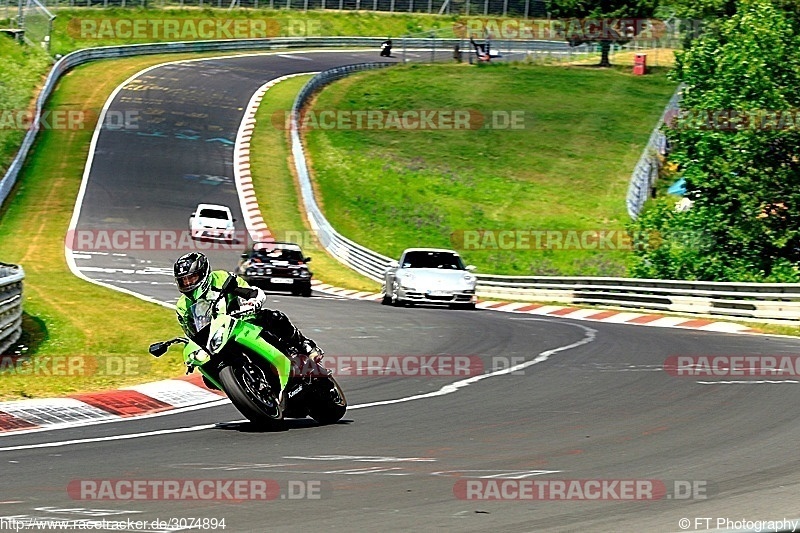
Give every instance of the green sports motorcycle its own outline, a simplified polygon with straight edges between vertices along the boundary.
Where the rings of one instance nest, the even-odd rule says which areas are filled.
[[[190,338],[180,337],[150,345],[149,352],[156,357],[161,357],[172,344],[184,344],[183,357],[189,373],[199,369],[208,387],[224,391],[236,408],[252,422],[262,424],[275,424],[286,418],[301,418],[309,416],[321,424],[335,423],[344,416],[347,406],[344,394],[331,372],[313,359],[302,355],[292,358],[284,354],[261,336],[262,328],[240,317],[247,312],[227,311],[225,295],[246,296],[231,275],[225,282],[218,297],[212,300],[198,299],[189,310],[191,329]]]

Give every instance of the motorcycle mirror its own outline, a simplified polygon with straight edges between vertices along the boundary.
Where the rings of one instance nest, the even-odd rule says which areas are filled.
[[[149,353],[155,357],[159,357],[164,354],[167,350],[169,346],[167,343],[161,342],[157,342],[149,345]]]

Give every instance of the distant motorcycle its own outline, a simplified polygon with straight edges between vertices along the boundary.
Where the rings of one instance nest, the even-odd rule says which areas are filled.
[[[262,328],[238,317],[237,311],[227,312],[224,295],[237,293],[237,283],[231,275],[224,284],[219,296],[213,300],[199,299],[190,309],[192,332],[189,338],[179,337],[150,345],[149,352],[156,357],[161,357],[172,344],[184,344],[183,357],[189,373],[198,368],[208,386],[224,392],[239,411],[252,422],[263,424],[276,424],[284,418],[301,418],[309,416],[322,424],[335,423],[344,416],[347,406],[344,394],[331,372],[313,359],[301,355],[295,358],[289,357],[270,344],[260,335]],[[279,368],[290,375],[282,390]]]
[[[392,40],[387,40],[381,44],[381,48],[380,55],[382,57],[391,57],[392,44]]]

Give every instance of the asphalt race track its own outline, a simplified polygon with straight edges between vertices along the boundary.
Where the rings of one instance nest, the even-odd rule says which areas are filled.
[[[795,443],[800,437],[797,410],[799,383],[704,383],[695,378],[673,377],[663,370],[666,358],[675,355],[796,355],[800,340],[585,322],[484,311],[454,311],[432,308],[395,309],[367,301],[270,295],[270,305],[282,309],[333,356],[380,355],[472,356],[481,362],[473,375],[383,376],[343,376],[339,378],[352,408],[341,423],[320,428],[311,419],[290,421],[283,432],[263,432],[247,423],[231,405],[79,428],[0,436],[0,459],[3,465],[0,515],[74,519],[141,520],[208,517],[226,520],[226,531],[364,530],[453,531],[681,531],[680,519],[702,517],[742,520],[796,518],[800,465]],[[119,92],[110,109],[142,111],[140,132],[104,131],[99,137],[77,228],[124,228],[185,229],[188,214],[198,202],[226,203],[241,217],[231,174],[231,146],[245,105],[258,86],[277,76],[363,61],[364,54],[328,52],[219,59],[154,68]],[[71,481],[88,479],[201,480],[265,479],[277,482],[282,494],[271,501],[82,500],[67,489]],[[462,499],[464,478],[489,480],[657,480],[669,493],[656,501],[532,501],[479,501]],[[177,295],[166,270],[172,263],[168,252],[148,250],[119,256],[90,254],[75,261],[87,276],[170,303]],[[238,257],[231,251],[211,253],[214,266],[232,268]],[[674,487],[699,487],[687,500]],[[502,373],[509,365],[525,362],[517,372]],[[304,490],[320,497],[292,499]]]

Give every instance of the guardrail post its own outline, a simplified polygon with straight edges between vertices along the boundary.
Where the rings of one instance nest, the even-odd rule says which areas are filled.
[[[0,355],[4,355],[10,347],[18,341],[22,332],[22,305],[24,272],[21,266],[0,263]]]

